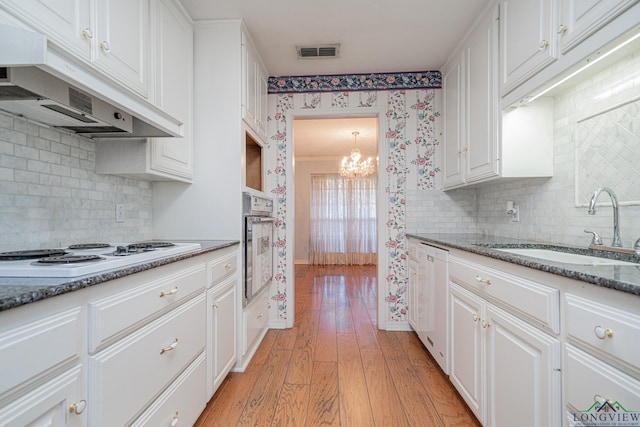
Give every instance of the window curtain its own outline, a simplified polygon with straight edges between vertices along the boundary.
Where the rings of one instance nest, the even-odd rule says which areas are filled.
[[[311,265],[355,265],[376,264],[376,190],[377,184],[375,176],[354,178],[349,179],[336,175],[311,175],[310,215],[310,238],[309,261]]]

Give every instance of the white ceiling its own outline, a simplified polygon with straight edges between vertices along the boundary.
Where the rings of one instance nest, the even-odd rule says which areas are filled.
[[[270,76],[390,72],[439,70],[479,13],[490,0],[274,0],[180,0],[194,20],[242,18],[245,23]],[[335,59],[297,59],[296,45],[330,44],[341,43],[340,57]]]
[[[297,160],[304,160],[309,158],[324,159],[341,159],[349,154],[354,145],[353,131],[358,131],[356,144],[364,158],[377,156],[377,118],[347,118],[343,119],[295,119],[293,129],[294,155]]]
[[[194,20],[227,19],[243,19],[270,76],[279,76],[424,71],[439,70],[473,22],[490,0],[328,0],[321,1],[307,0],[181,0],[185,8]],[[364,156],[376,156],[377,127],[374,119],[295,120],[294,140],[295,156],[299,159],[311,157],[340,158],[348,154],[353,146],[353,130],[361,131],[357,142]],[[297,59],[296,45],[330,44],[340,43],[340,57],[329,59]]]

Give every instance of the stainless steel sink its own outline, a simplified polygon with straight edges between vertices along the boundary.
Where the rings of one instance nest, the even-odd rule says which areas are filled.
[[[555,262],[578,265],[597,266],[618,265],[635,266],[639,266],[640,264],[636,263],[592,256],[558,251],[549,249],[531,248],[495,248],[495,250],[507,252],[516,255],[520,255]]]

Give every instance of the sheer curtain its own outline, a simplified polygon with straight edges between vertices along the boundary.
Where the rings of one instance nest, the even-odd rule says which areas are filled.
[[[311,175],[310,215],[310,239],[309,262],[313,265],[325,265],[329,264],[344,265],[376,264],[376,189],[377,185],[375,176],[348,179],[337,175]]]

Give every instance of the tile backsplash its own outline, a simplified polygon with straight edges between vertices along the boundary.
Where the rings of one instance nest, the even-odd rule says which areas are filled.
[[[602,237],[605,244],[609,244],[613,236],[613,217],[608,196],[603,193],[598,200],[599,206],[595,216],[588,215],[585,205],[576,206],[576,148],[579,122],[594,114],[640,96],[640,53],[634,53],[603,71],[568,87],[554,96],[554,173],[552,178],[524,179],[506,182],[487,183],[476,188],[443,192],[439,190],[417,191],[407,208],[407,232],[449,232],[451,227],[447,222],[441,221],[444,211],[455,219],[462,211],[467,222],[473,218],[473,223],[455,221],[455,231],[462,232],[469,230],[501,237],[525,239],[535,241],[553,242],[584,247],[590,244],[590,236],[584,233],[585,229],[597,231]],[[626,205],[620,207],[620,225],[623,244],[630,247],[640,235],[640,206]],[[618,185],[614,177],[622,175],[632,182],[640,182],[637,165],[621,162],[616,164],[616,172],[603,162],[601,166],[599,185],[605,185],[616,191]],[[507,200],[513,200],[520,208],[520,222],[513,222],[506,212]],[[623,132],[634,132],[636,141],[640,133],[640,119],[636,119],[634,125],[618,131]],[[612,94],[607,106],[601,99],[603,92]],[[477,203],[474,211],[468,204],[472,196]],[[589,188],[586,192],[591,193],[597,188]],[[593,100],[600,97],[597,103]]]
[[[4,251],[65,246],[76,243],[103,242],[130,242],[152,238],[152,186],[149,182],[109,175],[99,175],[95,173],[95,146],[92,140],[32,123],[16,117],[0,113],[0,251]],[[115,203],[122,203],[125,207],[125,222],[115,223]]]

